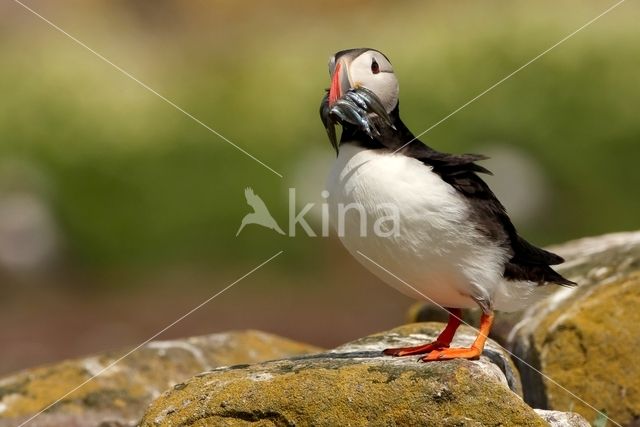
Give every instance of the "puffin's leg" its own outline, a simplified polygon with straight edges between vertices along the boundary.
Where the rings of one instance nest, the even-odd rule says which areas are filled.
[[[434,350],[448,348],[453,338],[456,331],[461,324],[462,310],[455,308],[446,308],[449,312],[449,317],[448,322],[445,328],[434,342],[418,346],[412,347],[391,348],[383,351],[384,354],[394,356],[403,356],[420,354],[424,354]]]
[[[481,317],[481,322],[478,336],[470,348],[450,348],[436,349],[420,359],[425,362],[431,361],[448,360],[459,358],[470,359],[477,359],[482,353],[494,319],[494,315],[491,311],[488,315],[484,311]]]

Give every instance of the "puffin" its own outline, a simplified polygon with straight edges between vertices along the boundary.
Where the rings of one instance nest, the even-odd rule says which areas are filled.
[[[419,355],[424,362],[458,359],[478,359],[482,353],[497,311],[511,312],[523,309],[548,294],[550,284],[576,286],[550,267],[564,262],[563,258],[530,243],[518,234],[503,205],[480,176],[491,172],[479,164],[486,156],[475,154],[450,154],[433,149],[415,137],[399,117],[399,84],[388,56],[375,49],[359,48],[339,51],[329,59],[330,86],[321,101],[320,116],[330,141],[337,155],[326,182],[331,223],[348,252],[382,281],[411,297],[432,302],[448,311],[448,324],[434,341],[418,346],[386,349],[383,354],[391,356]],[[462,308],[481,308],[480,324],[477,337],[470,347],[452,348],[451,343],[462,320]],[[363,232],[362,222],[385,221],[390,213],[380,206],[395,206],[397,219],[393,232]],[[336,126],[342,129],[337,138]],[[349,212],[344,207],[355,207]]]

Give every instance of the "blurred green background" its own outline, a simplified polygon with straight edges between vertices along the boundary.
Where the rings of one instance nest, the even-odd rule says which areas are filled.
[[[31,0],[29,6],[282,174],[279,178],[11,0],[0,3],[0,341],[5,349],[0,356],[0,373],[64,357],[137,344],[278,251],[285,253],[161,337],[173,337],[253,327],[328,346],[401,323],[408,301],[358,266],[334,238],[308,237],[300,228],[294,239],[251,225],[235,238],[242,217],[250,211],[244,200],[244,187],[252,186],[285,230],[288,216],[288,188],[297,188],[298,204],[320,199],[325,174],[334,156],[318,117],[319,102],[328,84],[327,58],[339,49],[366,46],[378,48],[391,58],[401,85],[401,111],[406,124],[418,134],[610,6],[602,1],[401,1],[258,2],[254,1],[59,1]],[[442,151],[487,153],[494,158],[485,164],[497,174],[489,179],[524,235],[541,245],[612,231],[635,229],[640,225],[640,119],[640,48],[639,3],[627,2],[425,135],[421,140]]]

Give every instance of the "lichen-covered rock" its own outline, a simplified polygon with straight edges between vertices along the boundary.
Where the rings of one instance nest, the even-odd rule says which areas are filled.
[[[547,422],[552,427],[590,427],[591,425],[584,417],[576,413],[537,409],[534,411]]]
[[[519,390],[519,380],[503,350],[495,343],[489,342],[486,354],[477,361],[458,360],[429,363],[418,362],[417,357],[395,358],[381,355],[385,347],[412,345],[434,339],[443,325],[435,323],[409,325],[355,341],[325,353],[257,364],[221,368],[196,376],[166,392],[152,403],[141,422],[141,426],[243,426],[282,426],[305,425],[328,426],[399,425],[430,425],[483,426],[488,425],[541,426],[548,425],[509,388]],[[475,331],[463,326],[453,345],[468,345],[473,340]]]
[[[151,342],[132,353],[110,368],[105,369],[124,356],[127,352],[114,352],[27,370],[0,380],[0,426],[15,426],[48,406],[81,384],[85,384],[29,423],[29,427],[42,426],[124,426],[135,425],[151,400],[173,385],[200,372],[224,365],[256,362],[317,352],[318,348],[257,331],[243,331],[217,334],[180,340]]]
[[[640,419],[640,360],[638,353],[640,345],[640,232],[620,233],[570,242],[552,249],[566,258],[567,262],[558,270],[580,284],[574,289],[562,288],[549,297],[527,310],[511,334],[510,341],[513,352],[527,363],[516,361],[523,379],[525,400],[534,407],[578,412],[591,421],[603,416],[600,410],[621,425],[631,425]]]

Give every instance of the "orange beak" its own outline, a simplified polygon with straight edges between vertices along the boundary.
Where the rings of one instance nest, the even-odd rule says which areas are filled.
[[[338,62],[335,68],[329,92],[329,106],[331,106],[343,95],[341,87],[341,69],[342,63]]]

